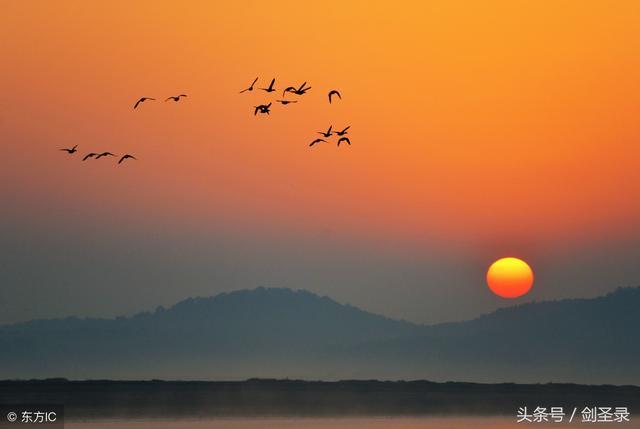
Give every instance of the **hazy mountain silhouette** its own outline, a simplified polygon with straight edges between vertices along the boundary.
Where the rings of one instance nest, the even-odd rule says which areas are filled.
[[[533,303],[508,308],[465,322],[427,326],[389,319],[303,291],[260,288],[222,294],[209,298],[189,298],[169,308],[116,319],[88,319],[72,318],[34,321],[0,327],[0,378],[29,378],[46,377],[140,379],[146,378],[223,379],[253,377],[287,377],[313,379],[363,378],[533,382],[564,381],[593,383],[640,384],[640,331],[640,312],[640,288],[620,289],[604,297]]]

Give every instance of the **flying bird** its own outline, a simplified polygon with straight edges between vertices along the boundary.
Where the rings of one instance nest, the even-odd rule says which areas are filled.
[[[323,142],[327,143],[326,142],[326,140],[318,138],[319,139],[316,139],[309,144],[309,147],[311,147],[318,143]]]
[[[297,101],[295,100],[276,100],[276,102],[278,102],[284,105],[286,105],[290,103],[297,103]]]
[[[341,131],[337,131],[334,133],[338,136],[343,136],[348,133],[347,130],[351,127],[349,126],[348,126]]]
[[[286,88],[285,89],[283,92],[283,97],[285,96],[287,92],[295,93],[296,89],[295,87],[291,86]]]
[[[332,126],[330,126],[326,132],[318,132],[318,134],[320,134],[327,138],[333,135],[332,128]]]
[[[253,91],[255,83],[257,82],[258,78],[257,76],[255,79],[249,87],[239,92],[242,93],[243,93],[247,91]]]
[[[171,100],[178,102],[179,101],[181,97],[187,97],[187,95],[185,94],[181,94],[177,96],[171,96],[166,99],[165,102]]]
[[[99,154],[97,154],[96,159],[98,159],[102,157],[111,156],[116,156],[116,155],[110,152],[103,152]]]
[[[273,78],[268,88],[259,88],[267,92],[273,92],[276,90],[273,87],[275,83],[275,78]]]
[[[350,145],[351,145],[350,141],[348,137],[342,137],[338,140],[337,144],[338,148],[341,142],[345,142]]]
[[[72,154],[78,151],[77,150],[78,145],[76,145],[71,148],[63,148],[59,150],[61,151],[65,151],[69,153],[67,154]]]
[[[94,157],[98,155],[97,153],[89,153],[81,160],[84,161],[85,161],[90,158]]]
[[[136,160],[138,159],[129,154],[124,154],[126,155],[122,156],[118,162],[118,164],[121,164],[124,160],[128,159],[132,159]]]
[[[306,87],[305,89],[305,86],[307,82],[305,81],[301,86],[293,91],[296,95],[302,95],[306,93],[312,87]]]
[[[339,92],[336,90],[331,90],[328,94],[329,102],[331,105],[332,101],[332,96],[336,94],[341,101],[341,96]]]
[[[142,97],[136,102],[133,108],[136,109],[140,103],[142,103],[148,100],[156,101],[155,100],[155,98],[146,97]]]
[[[266,105],[262,104],[263,105],[254,106],[255,108],[254,112],[254,116],[258,114],[257,113],[263,113],[269,114],[272,103],[270,101],[270,103]]]

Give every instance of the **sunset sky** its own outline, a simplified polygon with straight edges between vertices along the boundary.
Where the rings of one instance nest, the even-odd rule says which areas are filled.
[[[640,283],[640,2],[570,1],[290,2],[0,1],[0,143],[0,323],[66,315],[113,316],[168,305],[187,297],[260,286],[303,288],[389,316],[428,323],[470,318],[501,306],[533,300],[592,296]],[[531,293],[513,302],[493,296],[484,283],[487,266],[502,256],[518,256],[530,263],[537,277]],[[278,99],[284,87],[307,81],[312,88],[297,104],[273,107],[270,117],[253,116],[253,106],[275,98],[262,91],[238,95],[257,75],[263,87],[275,76]],[[329,126],[350,127],[351,146],[307,145]],[[79,161],[88,152],[106,150],[139,158],[119,166],[112,160]],[[140,96],[164,98],[181,93],[189,95],[178,103],[158,101],[131,108]],[[325,94],[339,88],[343,100],[329,105]],[[57,149],[77,144],[80,153],[70,156]]]

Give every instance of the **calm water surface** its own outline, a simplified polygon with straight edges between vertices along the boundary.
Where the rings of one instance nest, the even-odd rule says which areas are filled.
[[[548,428],[552,427],[563,428],[603,428],[640,429],[640,421],[634,423],[632,415],[632,421],[628,423],[604,423],[600,424],[584,423],[516,423],[515,418],[501,417],[453,417],[437,418],[433,417],[397,418],[286,418],[183,420],[105,421],[79,422],[69,422],[64,425],[68,429],[81,429],[85,428],[100,429],[380,429],[384,428],[403,429],[503,429]]]

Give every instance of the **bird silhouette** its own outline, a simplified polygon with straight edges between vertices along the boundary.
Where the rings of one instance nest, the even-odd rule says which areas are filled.
[[[258,114],[257,113],[269,114],[272,103],[270,101],[270,103],[266,105],[262,104],[257,106],[253,106],[255,107],[254,113],[254,116]]]
[[[345,142],[350,145],[351,145],[350,141],[348,137],[342,137],[338,140],[337,144],[338,148],[341,142]]]
[[[85,161],[90,158],[94,157],[98,155],[97,153],[89,153],[81,160],[84,161]]]
[[[97,154],[96,159],[98,159],[102,157],[111,156],[116,156],[116,155],[110,152],[103,152],[99,154]]]
[[[340,131],[336,131],[335,134],[338,136],[345,136],[343,135],[348,134],[347,130],[351,127],[349,126],[347,126],[347,127]]]
[[[247,91],[253,91],[255,83],[257,82],[258,78],[257,76],[255,79],[249,87],[239,92],[242,93],[243,93]]]
[[[63,148],[59,150],[61,151],[65,151],[69,153],[67,154],[72,154],[78,151],[77,150],[78,145],[75,145],[71,148]]]
[[[274,92],[275,90],[274,86],[275,82],[275,78],[273,78],[268,88],[259,88],[267,92]]]
[[[333,135],[332,128],[332,126],[330,126],[326,132],[318,132],[318,134],[320,134],[327,138]]]
[[[311,89],[311,87],[304,88],[307,82],[305,81],[301,86],[293,91],[295,95],[302,95],[306,93],[307,91]]]
[[[297,103],[297,101],[295,100],[276,100],[276,102],[278,102],[284,105],[286,105],[290,103]]]
[[[309,147],[311,147],[318,143],[323,142],[325,142],[326,144],[327,141],[323,139],[317,138],[319,139],[316,139],[309,144]]]
[[[187,95],[185,94],[181,94],[177,96],[171,96],[166,99],[165,102],[171,100],[178,102],[179,101],[181,97],[187,97]]]
[[[147,97],[142,97],[136,102],[133,108],[136,109],[140,103],[142,103],[148,100],[156,101],[155,100],[155,98]]]
[[[291,86],[286,88],[285,89],[283,92],[283,97],[285,96],[287,92],[295,93],[296,89],[295,87]]]
[[[333,95],[337,95],[340,100],[341,98],[341,97],[340,93],[336,90],[331,90],[328,94],[329,102],[331,105],[332,101],[332,97]]]
[[[138,159],[129,154],[124,154],[126,155],[122,156],[118,162],[118,164],[121,164],[124,160],[128,159],[132,159],[136,160]]]

